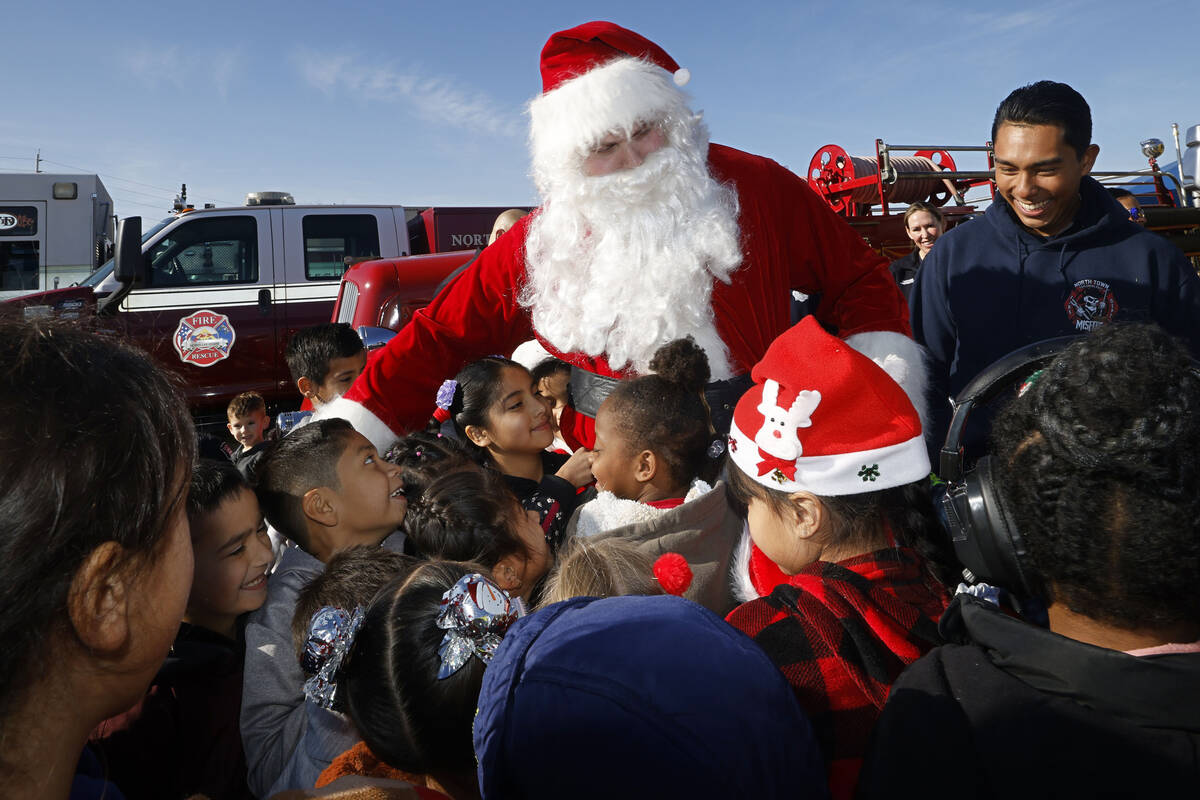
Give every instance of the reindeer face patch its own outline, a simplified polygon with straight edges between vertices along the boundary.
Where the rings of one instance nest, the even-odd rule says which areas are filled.
[[[798,429],[812,426],[811,415],[820,403],[821,394],[814,390],[801,390],[787,409],[778,404],[779,384],[773,380],[768,380],[764,383],[762,400],[757,409],[763,416],[765,420],[753,439],[763,455],[786,461],[794,461],[802,455],[802,447],[798,435]]]

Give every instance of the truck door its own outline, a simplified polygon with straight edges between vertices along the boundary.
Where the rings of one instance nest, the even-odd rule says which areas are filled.
[[[286,282],[283,288],[286,296],[284,347],[297,330],[331,320],[341,277],[347,267],[346,259],[358,260],[399,255],[394,211],[391,207],[363,208],[296,207],[283,209]]]
[[[136,287],[122,302],[120,315],[128,336],[183,378],[195,413],[221,415],[230,396],[254,389],[269,399],[279,395],[276,333],[278,309],[270,218],[266,208],[185,216],[146,244],[147,285]]]

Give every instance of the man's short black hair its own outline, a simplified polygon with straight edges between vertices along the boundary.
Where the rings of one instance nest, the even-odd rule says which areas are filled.
[[[271,525],[302,548],[308,547],[307,520],[302,507],[303,496],[312,489],[326,487],[341,490],[336,466],[355,431],[350,423],[341,418],[315,420],[293,431],[267,448],[257,467],[255,489],[264,516]]]
[[[1081,160],[1091,143],[1092,123],[1090,108],[1085,99],[1074,89],[1066,84],[1046,80],[1020,87],[1009,94],[996,110],[990,137],[994,143],[1000,125],[1004,123],[1035,126],[1040,125],[1055,125],[1063,131],[1064,141],[1074,149]]]
[[[363,351],[365,345],[348,323],[324,323],[297,331],[287,345],[285,356],[294,383],[304,376],[318,385],[324,382],[330,370],[330,362],[334,359],[354,356]]]

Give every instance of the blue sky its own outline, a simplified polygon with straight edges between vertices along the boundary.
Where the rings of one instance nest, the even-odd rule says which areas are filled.
[[[488,205],[527,204],[536,199],[528,174],[523,104],[540,90],[537,56],[549,33],[594,18],[608,18],[654,39],[693,73],[688,89],[709,125],[713,140],[772,157],[802,174],[819,146],[834,142],[855,155],[871,155],[876,137],[895,143],[983,144],[995,106],[1013,87],[1046,77],[1069,82],[1090,101],[1101,151],[1097,170],[1140,168],[1139,140],[1155,135],[1169,144],[1163,161],[1174,161],[1169,123],[1200,124],[1200,91],[1177,76],[1196,75],[1195,54],[1185,49],[1200,26],[1200,5],[1189,0],[1021,2],[1000,6],[920,0],[883,3],[630,2],[576,3],[306,2],[59,3],[4,3],[4,46],[0,51],[0,170],[30,170],[40,147],[46,171],[100,172],[121,215],[160,216],[183,181],[195,203],[239,204],[249,190],[290,190],[298,202]],[[983,168],[968,157],[962,168]]]

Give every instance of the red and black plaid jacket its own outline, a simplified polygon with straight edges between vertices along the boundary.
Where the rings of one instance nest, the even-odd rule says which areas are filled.
[[[909,548],[895,547],[835,563],[816,562],[774,589],[770,595],[744,604],[728,614],[727,621],[752,636],[784,674],[812,723],[829,768],[830,788],[834,798],[851,797],[872,728],[895,677],[907,666],[940,642],[936,622],[948,603],[946,592],[928,575],[921,557]]]

